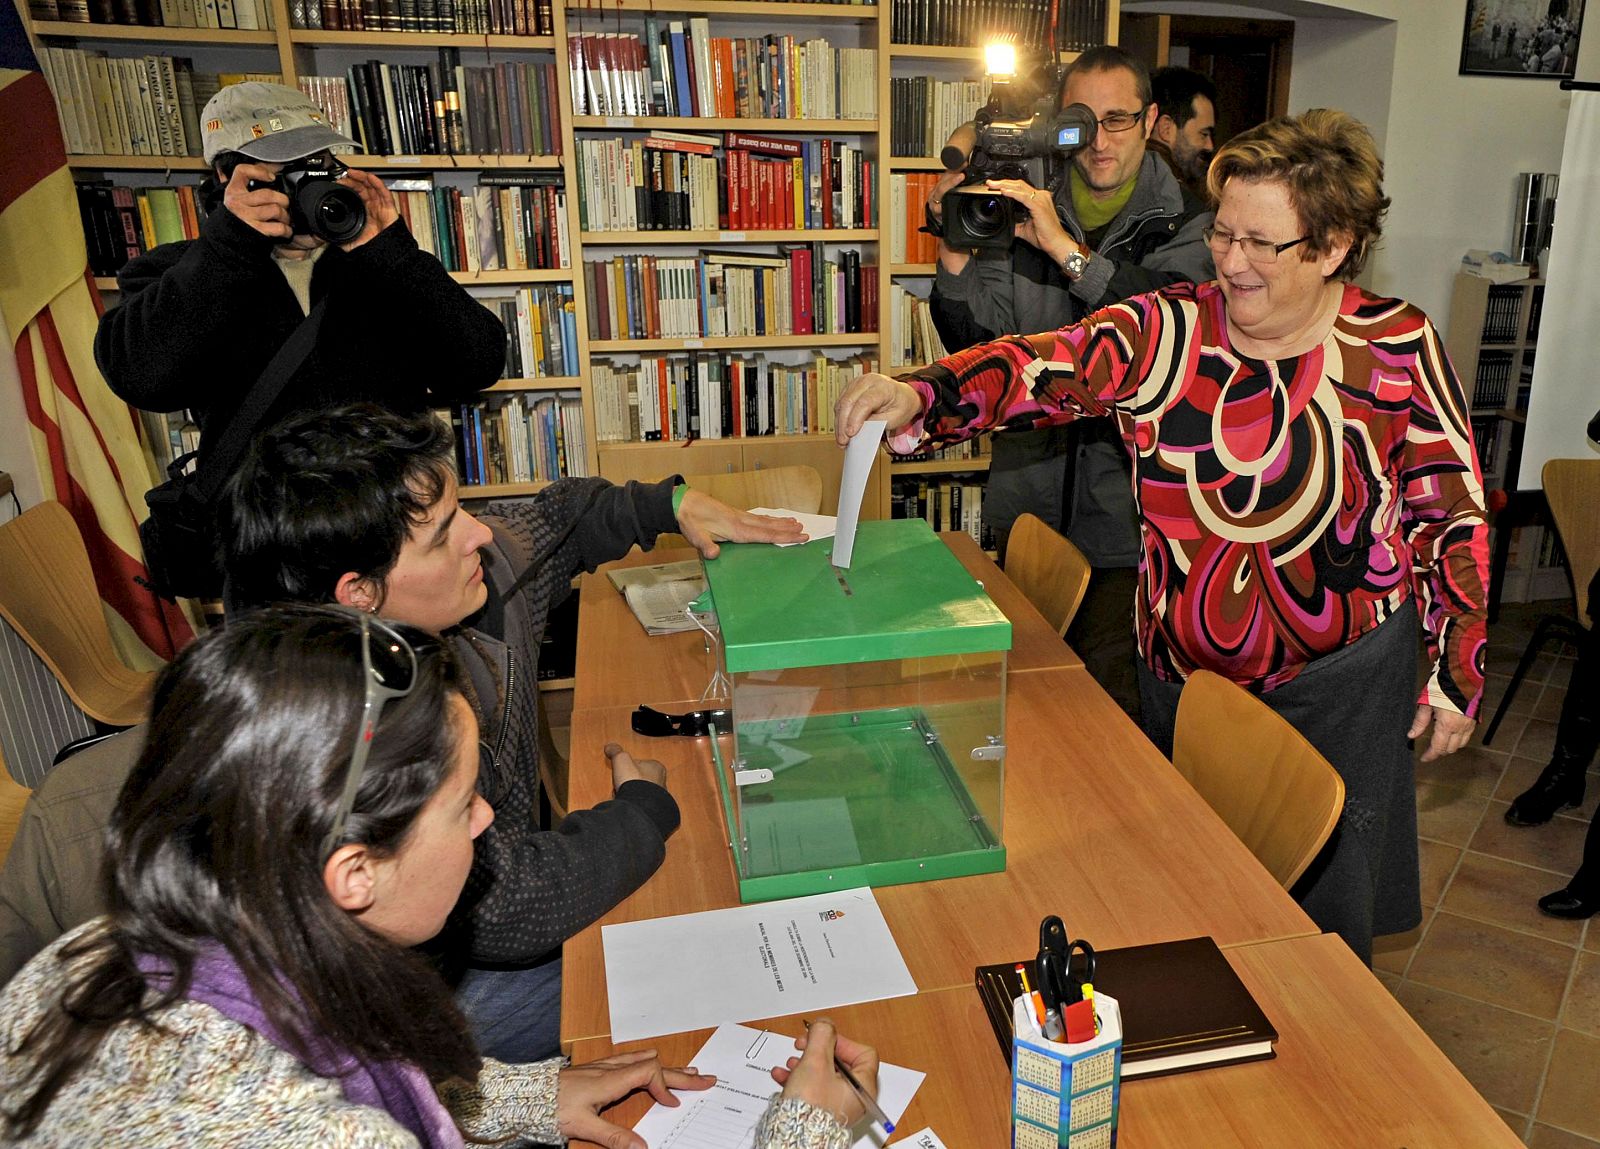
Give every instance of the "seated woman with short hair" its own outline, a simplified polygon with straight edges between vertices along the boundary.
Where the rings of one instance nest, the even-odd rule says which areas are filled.
[[[410,948],[437,933],[463,888],[477,836],[495,816],[477,791],[477,723],[448,650],[424,633],[332,606],[259,611],[195,642],[164,671],[155,690],[148,742],[111,816],[104,878],[107,913],[64,936],[30,962],[0,996],[0,1141],[37,1145],[303,1145],[460,1147],[467,1137],[563,1142],[569,1137],[643,1147],[642,1142],[600,1118],[598,1110],[639,1088],[672,1105],[672,1089],[707,1089],[715,1079],[661,1065],[648,1050],[568,1069],[560,1059],[516,1066],[480,1059],[453,996],[431,966]],[[835,1054],[872,1084],[877,1057],[824,1027],[812,1029],[809,1045],[757,1134],[759,1146],[845,1146],[860,1103],[832,1063]]]

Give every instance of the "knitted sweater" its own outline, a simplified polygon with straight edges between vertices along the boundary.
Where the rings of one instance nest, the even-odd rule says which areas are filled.
[[[90,1060],[59,1093],[33,1135],[17,1144],[40,1147],[116,1149],[243,1147],[254,1149],[414,1149],[417,1140],[385,1111],[348,1102],[336,1081],[315,1075],[295,1057],[209,1006],[184,1000],[152,1016],[158,1027],[123,1024],[106,1037]],[[441,1089],[441,1098],[469,1134],[482,1138],[516,1137],[510,1144],[565,1144],[555,1119],[560,1058],[527,1065],[508,1065],[486,1059],[476,1084]],[[100,923],[96,921],[64,936],[29,963],[0,996],[0,1110],[12,1110],[24,1099],[32,1074],[28,1059],[11,1054],[45,1010],[57,1005],[64,980],[57,951]],[[774,1103],[758,1132],[757,1149],[846,1149],[850,1136],[831,1117],[796,1099]]]

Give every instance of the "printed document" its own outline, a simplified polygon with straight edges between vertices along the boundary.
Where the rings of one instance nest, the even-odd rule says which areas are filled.
[[[701,1072],[717,1075],[718,1084],[705,1091],[673,1091],[682,1103],[677,1109],[656,1104],[633,1129],[654,1149],[752,1149],[754,1129],[772,1096],[780,1090],[769,1071],[797,1054],[794,1037],[732,1024],[718,1027],[690,1063]],[[884,1063],[880,1067],[877,1102],[892,1121],[898,1122],[925,1077],[923,1073]],[[863,1120],[854,1127],[858,1135],[851,1149],[873,1149],[884,1144],[885,1132]]]
[[[915,994],[916,987],[870,887],[602,927],[612,1040],[619,1042],[710,1027],[731,1022],[818,1011],[849,1004]]]

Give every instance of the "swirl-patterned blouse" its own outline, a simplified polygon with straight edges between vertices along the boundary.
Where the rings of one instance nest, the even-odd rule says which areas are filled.
[[[1417,594],[1434,666],[1419,701],[1475,717],[1482,692],[1488,550],[1483,496],[1465,396],[1430,320],[1416,307],[1346,286],[1337,319],[1321,346],[1296,358],[1260,362],[1231,349],[1223,296],[1216,283],[1184,284],[1122,301],[1060,331],[978,345],[904,378],[922,394],[927,415],[892,443],[898,451],[923,438],[945,444],[997,426],[1040,426],[1086,416],[1115,416],[1132,456],[1143,546],[1135,616],[1142,655],[1156,676],[1173,682],[1203,667],[1264,692],[1291,680],[1313,660],[1353,642]]]

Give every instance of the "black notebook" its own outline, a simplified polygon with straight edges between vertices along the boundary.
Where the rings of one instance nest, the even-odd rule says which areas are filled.
[[[1120,1006],[1123,1031],[1122,1077],[1128,1079],[1273,1057],[1277,1033],[1210,936],[1098,951],[1094,990],[1112,996]],[[976,967],[976,985],[1008,1067],[1013,1053],[1012,1003],[1023,990],[1014,964]],[[1032,981],[1032,959],[1026,962]]]

